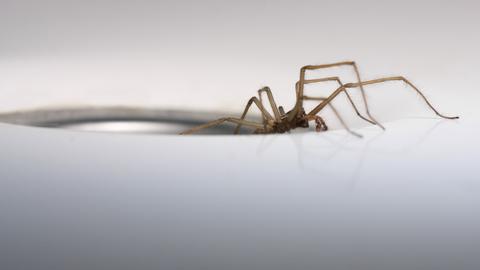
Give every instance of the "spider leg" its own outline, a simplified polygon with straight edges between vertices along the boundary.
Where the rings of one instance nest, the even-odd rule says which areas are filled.
[[[363,120],[368,122],[374,125],[377,125],[377,123],[363,116],[359,111],[353,100],[347,90],[345,88],[344,93],[346,94],[347,98],[358,116]],[[335,81],[340,85],[338,86],[343,86],[343,84],[340,79],[339,77],[327,77],[329,78],[314,79],[310,80],[306,80],[305,79],[304,84],[309,84],[322,82],[329,81]],[[318,99],[303,95],[302,98],[304,100],[318,100]],[[296,86],[297,90],[299,86],[299,82],[297,82]]]
[[[341,124],[345,129],[346,130],[353,135],[362,138],[360,137],[364,137],[360,134],[351,130],[348,126],[344,120],[341,116],[337,109],[330,103],[328,103],[328,105],[332,110],[338,119]],[[309,97],[308,100],[314,100],[323,101],[327,99],[326,97]]]
[[[262,130],[264,129],[264,125],[259,123],[244,120],[237,118],[229,117],[225,117],[194,127],[179,134],[181,135],[185,135],[194,133],[204,129],[216,126],[221,124],[225,122],[229,122],[237,124],[240,124],[254,128]]]
[[[345,61],[336,63],[320,65],[313,65],[305,66],[301,68],[300,81],[300,86],[299,91],[300,97],[297,97],[297,100],[303,96],[303,91],[305,78],[305,74],[306,70],[315,70],[335,67],[340,66],[352,66],[354,70],[358,83],[360,83],[361,79],[359,69],[354,61]],[[369,108],[365,91],[362,84],[359,85],[361,91],[362,97],[367,115],[370,119],[370,120],[383,129],[385,128],[377,121],[375,119],[371,114]],[[300,102],[302,101],[297,101]]]
[[[402,81],[406,83],[421,96],[428,106],[434,111],[436,115],[446,119],[458,119],[458,116],[446,116],[438,112],[428,100],[424,94],[415,86],[411,82],[405,78],[401,76],[397,76],[395,77],[389,77],[372,80],[356,83],[347,83],[340,87],[331,94],[328,98],[323,101],[312,110],[307,116],[314,116],[319,112],[333,100],[336,96],[347,88],[351,88],[368,85],[375,84],[392,81]]]
[[[269,87],[265,87],[257,91],[260,99],[260,102],[262,102],[262,92],[264,92],[267,94],[269,102],[271,106],[273,112],[275,116],[275,120],[280,121],[281,119],[281,112],[280,112],[274,99],[270,88]]]
[[[264,107],[262,103],[258,98],[254,97],[252,97],[247,103],[247,104],[241,117],[240,116],[240,120],[244,120],[253,102],[259,108],[262,113],[263,123],[265,129],[269,120],[274,122],[274,118],[271,115]],[[239,131],[242,125],[240,122],[235,129],[234,134],[238,134]]]

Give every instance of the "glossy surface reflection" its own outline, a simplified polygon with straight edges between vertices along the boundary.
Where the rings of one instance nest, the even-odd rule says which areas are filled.
[[[373,127],[357,130],[366,136],[361,140],[342,131],[262,136],[158,136],[91,133],[1,125],[2,134],[11,139],[0,141],[2,151],[0,177],[0,225],[2,263],[14,269],[82,268],[111,269],[309,269],[406,269],[479,269],[480,187],[478,180],[478,129],[474,122],[463,120],[454,122],[432,119],[406,119],[387,125],[387,132],[382,132]]]

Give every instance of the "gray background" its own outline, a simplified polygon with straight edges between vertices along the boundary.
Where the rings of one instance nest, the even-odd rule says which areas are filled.
[[[187,108],[227,110],[239,113],[247,100],[260,86],[267,85],[273,89],[278,102],[288,108],[294,104],[293,85],[298,78],[299,68],[304,65],[326,63],[344,60],[356,60],[359,64],[364,78],[369,79],[390,75],[403,75],[410,79],[447,112],[476,113],[475,104],[478,93],[473,87],[477,81],[480,42],[476,29],[480,19],[475,15],[479,5],[474,1],[199,1],[2,1],[0,11],[0,58],[2,110],[44,106],[125,104],[169,108]],[[389,87],[371,88],[375,93],[369,95],[382,121],[397,119],[416,107],[415,95],[398,96],[406,89],[402,84],[393,83]],[[353,81],[351,71],[346,68],[323,73],[322,76],[342,74],[345,81]],[[335,85],[328,85],[322,95],[330,93]],[[409,102],[408,110],[404,109],[402,102]]]

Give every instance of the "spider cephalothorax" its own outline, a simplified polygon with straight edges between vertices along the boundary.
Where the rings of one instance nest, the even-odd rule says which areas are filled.
[[[280,121],[277,121],[273,122],[272,127],[274,133],[284,133],[294,129],[298,127],[304,128],[308,128],[309,124],[306,113],[305,112],[302,107],[302,109],[301,113],[297,115],[291,120],[288,119],[288,114],[293,112],[291,111],[282,115]]]
[[[241,126],[249,127],[254,129],[254,133],[284,133],[296,128],[309,128],[309,121],[315,121],[316,131],[326,131],[328,128],[323,118],[317,115],[328,105],[331,108],[343,126],[350,132],[355,135],[360,136],[349,129],[345,122],[330,102],[341,93],[345,93],[348,100],[358,116],[369,123],[383,127],[370,113],[365,93],[363,86],[391,81],[403,81],[419,94],[430,108],[440,117],[448,119],[457,119],[459,116],[451,117],[442,115],[434,108],[421,91],[405,78],[400,76],[394,77],[389,77],[366,81],[361,81],[360,75],[356,63],[351,61],[320,65],[311,65],[302,67],[300,71],[300,79],[295,85],[296,101],[295,106],[285,114],[283,107],[277,107],[270,89],[266,86],[258,91],[259,98],[253,97],[249,100],[243,113],[240,118],[229,117],[221,118],[193,128],[180,134],[190,134],[200,130],[218,125],[224,122],[229,122],[237,124],[234,134],[239,132]],[[328,68],[338,66],[352,66],[357,78],[357,83],[351,83],[343,84],[338,77],[333,77],[314,79],[305,79],[305,75],[307,71]],[[325,82],[332,81],[339,83],[339,87],[327,97],[312,97],[304,95],[304,91],[305,85],[316,83]],[[361,114],[347,90],[351,88],[360,88],[367,117]],[[262,114],[263,123],[244,120],[253,102]],[[306,100],[315,100],[320,102],[315,108],[308,113],[306,113],[302,103]],[[273,115],[264,107],[262,100],[262,93],[266,93],[270,104]]]
[[[308,118],[306,113],[305,112],[304,108],[302,106],[301,110],[294,119],[294,123],[295,127],[308,128],[309,126]]]

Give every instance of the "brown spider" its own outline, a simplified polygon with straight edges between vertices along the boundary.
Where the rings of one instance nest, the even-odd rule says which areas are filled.
[[[194,127],[180,134],[191,134],[200,130],[218,125],[224,122],[229,122],[237,124],[234,134],[238,133],[242,125],[250,127],[255,129],[254,133],[282,133],[287,132],[298,127],[305,128],[309,128],[309,121],[315,121],[317,132],[329,130],[323,119],[317,115],[322,109],[329,105],[344,127],[354,135],[361,136],[350,130],[331,103],[334,98],[343,91],[356,113],[360,118],[372,124],[377,125],[383,129],[385,128],[377,121],[372,116],[369,111],[365,93],[363,86],[368,85],[391,81],[403,81],[411,87],[423,98],[426,103],[438,116],[448,119],[458,119],[458,116],[452,117],[442,115],[434,108],[421,91],[408,80],[401,76],[381,78],[362,82],[360,76],[357,65],[352,61],[329,64],[321,65],[311,65],[302,67],[300,71],[300,78],[296,85],[296,103],[292,110],[285,113],[283,107],[277,107],[269,87],[264,87],[258,91],[259,97],[253,97],[249,100],[243,113],[240,118],[228,117],[218,119],[199,126]],[[352,66],[355,72],[358,82],[343,84],[338,77],[333,77],[305,80],[305,74],[307,70],[315,70],[345,65]],[[322,82],[327,81],[335,81],[340,85],[329,97],[309,97],[304,95],[304,85],[309,84]],[[368,118],[362,115],[357,108],[347,90],[349,88],[355,88],[360,87],[363,100]],[[262,113],[263,123],[259,123],[245,120],[245,116],[253,102]],[[304,109],[303,104],[303,100],[316,100],[321,101],[314,109],[307,114]],[[273,112],[273,116],[264,108],[262,101],[262,94],[264,91],[267,95]]]

